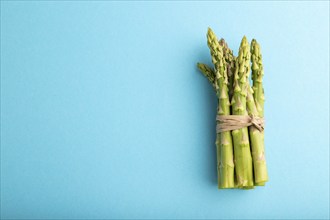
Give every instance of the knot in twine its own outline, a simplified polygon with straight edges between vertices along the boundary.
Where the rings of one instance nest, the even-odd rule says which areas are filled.
[[[216,129],[217,133],[221,132],[234,130],[239,129],[250,126],[256,127],[261,133],[264,129],[264,118],[252,115],[217,115],[216,119],[219,123],[217,125]]]

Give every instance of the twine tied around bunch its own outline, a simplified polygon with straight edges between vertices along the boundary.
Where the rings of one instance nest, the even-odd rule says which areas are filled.
[[[261,133],[264,129],[264,118],[252,115],[217,115],[216,119],[219,123],[217,125],[216,129],[217,133],[221,132],[234,130],[239,129],[250,126],[256,127]]]

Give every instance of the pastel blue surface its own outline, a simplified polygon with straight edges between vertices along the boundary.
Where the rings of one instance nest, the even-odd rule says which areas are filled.
[[[329,2],[110,2],[6,2],[1,2],[1,218],[8,218],[246,218],[322,218],[329,219]],[[219,37],[224,37],[236,54],[241,39],[245,33],[249,40],[256,38],[262,46],[265,72],[266,107],[266,151],[270,180],[266,186],[250,190],[218,190],[216,177],[215,134],[216,97],[209,83],[197,70],[196,61],[211,63],[205,35],[209,25]]]

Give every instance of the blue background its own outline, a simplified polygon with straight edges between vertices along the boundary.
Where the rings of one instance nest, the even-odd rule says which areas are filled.
[[[100,2],[6,2],[1,2],[1,218],[10,218],[329,218],[329,2]],[[261,44],[264,58],[266,99],[266,151],[270,180],[266,186],[247,191],[217,189],[215,146],[215,120],[217,100],[212,88],[196,67],[196,62],[200,61],[211,64],[205,36],[209,25],[219,37],[224,37],[236,54],[241,39],[245,33],[249,40],[256,38]]]

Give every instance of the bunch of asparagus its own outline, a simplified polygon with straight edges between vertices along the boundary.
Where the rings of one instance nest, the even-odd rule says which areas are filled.
[[[209,27],[207,34],[207,43],[210,50],[212,61],[214,68],[201,63],[197,64],[199,69],[211,83],[216,92],[218,99],[218,104],[217,115],[221,117],[225,116],[234,115],[244,116],[248,115],[263,118],[264,114],[264,91],[262,81],[264,75],[263,70],[261,51],[258,43],[254,38],[250,45],[245,36],[242,39],[237,57],[234,56],[232,50],[228,46],[224,39],[219,40]],[[229,188],[251,189],[255,186],[264,186],[268,179],[264,146],[264,132],[253,125],[239,129],[217,132],[216,142],[217,158],[218,184],[218,189]],[[253,83],[252,88],[249,82],[249,76],[252,68],[252,79]]]

